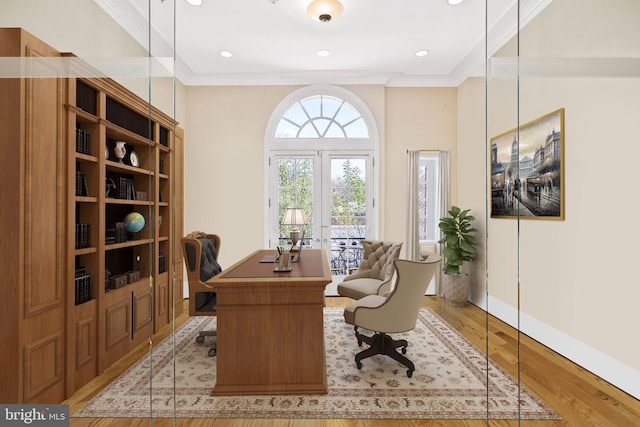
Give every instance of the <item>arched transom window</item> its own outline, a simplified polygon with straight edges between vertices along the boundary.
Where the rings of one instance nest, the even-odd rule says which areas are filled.
[[[369,133],[367,125],[363,117],[352,105],[340,98],[329,95],[313,95],[295,102],[282,116],[276,128],[275,135],[276,139],[333,138],[369,138]]]

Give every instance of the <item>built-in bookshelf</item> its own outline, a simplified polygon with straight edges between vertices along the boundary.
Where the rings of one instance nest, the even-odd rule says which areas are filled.
[[[178,245],[182,230],[182,164],[182,131],[174,120],[109,78],[23,78],[0,79],[0,113],[7,156],[0,157],[4,204],[0,204],[0,229],[2,236],[0,263],[7,289],[0,303],[0,341],[4,344],[1,356],[4,368],[0,368],[0,401],[7,403],[59,403],[169,322],[182,306],[182,258]],[[21,28],[0,29],[0,57],[68,57]],[[122,227],[128,214],[139,215],[145,225],[136,233]]]
[[[79,236],[74,247],[73,268],[81,278],[74,277],[73,318],[69,323],[74,347],[87,356],[75,361],[73,382],[77,388],[119,359],[137,345],[149,339],[150,330],[154,332],[169,322],[173,313],[175,296],[173,287],[169,286],[169,276],[173,274],[176,264],[166,263],[173,256],[175,231],[171,229],[174,197],[172,173],[175,125],[171,118],[149,106],[117,83],[108,79],[77,79],[70,82],[67,108],[74,142],[71,157],[75,166],[74,226]],[[127,228],[129,222],[143,224],[140,230]],[[131,217],[139,221],[127,221]]]

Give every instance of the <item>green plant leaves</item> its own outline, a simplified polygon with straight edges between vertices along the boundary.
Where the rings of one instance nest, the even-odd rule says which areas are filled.
[[[475,256],[477,242],[475,234],[476,230],[471,223],[475,220],[474,216],[469,214],[470,209],[462,210],[456,206],[452,206],[448,212],[449,216],[440,218],[439,227],[443,234],[443,236],[438,243],[446,243],[442,253],[445,259],[444,269],[443,270],[445,274],[460,274],[460,267],[464,262],[473,260]]]

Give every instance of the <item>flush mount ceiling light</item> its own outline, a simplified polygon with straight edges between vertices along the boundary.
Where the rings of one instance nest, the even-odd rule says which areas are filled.
[[[427,50],[419,50],[414,54],[418,57],[423,57],[428,55],[429,53],[429,51]]]
[[[308,5],[307,10],[308,15],[313,19],[317,21],[324,22],[328,22],[337,17],[342,13],[344,8],[341,2],[337,0],[314,0]]]
[[[330,55],[330,51],[326,50],[321,50],[317,52],[317,55],[322,57],[326,57]]]
[[[185,0],[190,4],[195,6],[199,6],[202,5],[203,1],[204,0]]]
[[[451,5],[456,5],[460,4],[465,0],[448,0],[448,4]]]
[[[221,51],[220,54],[222,57],[229,58],[233,56],[232,52],[228,51]]]

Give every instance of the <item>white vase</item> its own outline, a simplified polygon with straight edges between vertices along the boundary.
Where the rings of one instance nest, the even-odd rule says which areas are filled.
[[[443,274],[443,287],[445,300],[452,306],[460,307],[465,305],[468,299],[470,288],[470,278],[469,274],[462,273],[454,275]]]

